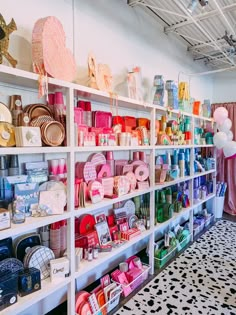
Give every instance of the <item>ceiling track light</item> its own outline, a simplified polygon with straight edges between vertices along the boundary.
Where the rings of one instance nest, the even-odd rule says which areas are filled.
[[[208,0],[199,0],[200,5],[203,7],[207,6],[208,4]]]

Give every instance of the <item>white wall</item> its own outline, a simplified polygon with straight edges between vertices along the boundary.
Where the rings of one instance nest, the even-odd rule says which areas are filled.
[[[98,62],[109,63],[113,73],[115,90],[121,94],[126,95],[125,80],[127,67],[132,64],[141,66],[145,86],[152,86],[154,74],[163,74],[165,78],[177,80],[179,72],[199,72],[205,68],[193,62],[191,57],[182,43],[171,35],[164,35],[162,27],[151,17],[142,12],[138,7],[132,8],[128,7],[125,0],[49,0],[20,0],[20,6],[18,0],[7,0],[1,7],[1,11],[7,22],[13,16],[19,29],[11,35],[10,52],[19,62],[18,67],[27,70],[31,70],[31,34],[35,21],[44,16],[55,15],[62,23],[66,34],[68,47],[74,52],[78,67],[77,82],[86,84],[87,78],[87,57],[90,50],[94,53]],[[212,83],[210,77],[199,77],[191,80],[191,92],[193,97],[201,100],[212,97]],[[188,77],[181,75],[180,80],[188,80]]]
[[[232,102],[236,102],[236,71],[231,71],[233,72],[225,72],[214,76],[213,81],[213,94],[212,100],[213,98],[213,103]]]

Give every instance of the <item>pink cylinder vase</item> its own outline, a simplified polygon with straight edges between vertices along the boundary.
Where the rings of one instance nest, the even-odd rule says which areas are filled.
[[[133,152],[133,161],[141,160],[140,159],[139,152]]]
[[[48,106],[51,110],[54,115],[54,109],[55,95],[54,93],[50,93],[49,95],[48,93]]]

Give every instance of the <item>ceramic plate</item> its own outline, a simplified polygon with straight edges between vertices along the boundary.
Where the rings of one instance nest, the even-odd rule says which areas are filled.
[[[0,146],[5,147],[10,147],[15,146],[16,142],[15,141],[15,137],[14,126],[9,123],[0,121]]]
[[[37,250],[31,249],[32,253],[28,259],[27,264],[25,264],[25,267],[30,268],[30,267],[34,267],[40,270],[41,274],[41,278],[42,280],[48,278],[50,275],[50,260],[55,259],[55,256],[52,250],[44,246],[39,246],[38,245]]]
[[[10,111],[6,105],[0,102],[0,121],[10,123],[11,125],[12,121],[12,116]]]
[[[41,244],[41,242],[40,235],[35,233],[31,233],[29,234],[28,234],[20,236],[14,240],[14,246],[15,256],[20,260],[23,262],[26,254],[27,250],[28,249]]]
[[[12,273],[16,272],[20,270],[23,270],[23,263],[19,260],[15,258],[7,258],[0,262],[0,270],[1,272],[6,271],[11,271]]]
[[[1,240],[0,241],[0,261],[5,260],[3,259],[9,258],[13,256],[13,251],[12,238],[11,237]]]

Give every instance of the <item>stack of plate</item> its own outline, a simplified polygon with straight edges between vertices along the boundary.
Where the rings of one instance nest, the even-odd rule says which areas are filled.
[[[38,245],[41,245],[41,242],[40,235],[35,233],[30,233],[28,234],[22,235],[18,237],[14,240],[13,250],[14,250],[15,257],[22,261],[23,262],[27,251],[31,248]]]
[[[53,115],[50,108],[47,106],[43,104],[32,104],[27,106],[26,105],[25,112],[29,114],[30,121],[30,125],[33,127],[40,127],[41,133],[41,137],[44,144],[50,146],[58,146],[62,144],[65,138],[65,129],[62,123],[59,122],[54,120]]]
[[[48,278],[50,275],[50,260],[55,259],[55,256],[52,250],[47,247],[43,246],[36,246],[28,250],[24,258],[24,266],[25,268],[29,268],[33,267],[38,269],[39,270],[40,270],[42,280]]]
[[[28,113],[29,117],[31,121],[34,119],[44,115],[48,116],[53,117],[51,110],[49,107],[43,104],[32,104],[25,107],[24,112]]]
[[[49,121],[51,122],[46,122],[41,125],[41,134],[42,140],[46,145],[53,146],[57,146],[61,145],[65,138],[65,131],[64,127],[60,122],[56,121]]]
[[[50,122],[55,120],[50,116],[48,115],[43,115],[38,117],[37,117],[31,120],[30,125],[34,127],[40,127],[46,122]]]

